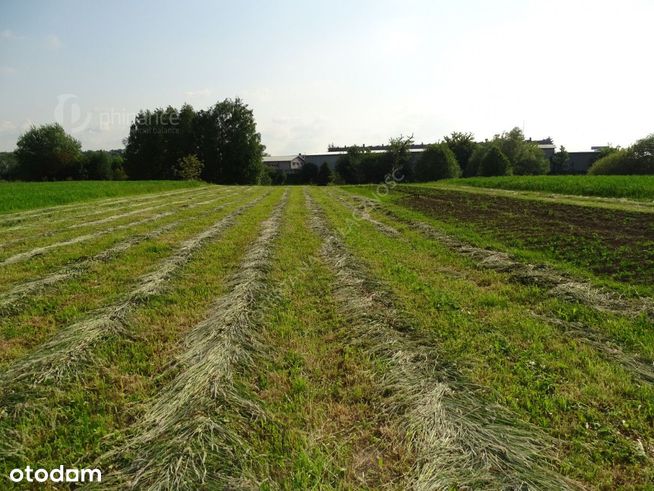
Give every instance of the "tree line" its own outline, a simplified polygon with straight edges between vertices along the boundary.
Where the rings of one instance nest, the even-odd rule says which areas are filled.
[[[125,151],[82,151],[80,142],[66,133],[59,124],[48,124],[32,128],[18,138],[16,151],[0,156],[0,178],[28,180],[105,179],[198,179],[221,184],[257,184],[268,177],[262,162],[262,156],[265,148],[257,131],[253,112],[240,98],[224,100],[205,110],[196,111],[187,103],[179,109],[171,107],[140,111],[131,125],[129,135],[124,141]]]
[[[549,160],[534,141],[526,140],[518,127],[478,143],[472,133],[455,132],[420,152],[410,152],[414,138],[401,136],[391,139],[384,152],[373,152],[367,147],[351,146],[337,161],[334,172],[325,164],[319,167],[307,162],[296,174],[265,168],[261,161],[265,148],[257,131],[253,112],[240,98],[223,100],[204,110],[197,111],[187,103],[178,109],[171,106],[139,112],[130,127],[124,150],[101,151],[82,151],[80,142],[67,134],[59,124],[48,124],[32,128],[18,138],[16,151],[0,153],[0,179],[40,180],[91,179],[95,180],[146,179],[201,179],[208,182],[224,184],[312,184],[325,185],[333,182],[351,184],[383,182],[390,177],[398,180],[420,182],[459,177],[518,175],[566,174],[570,172],[570,156],[563,146]],[[599,152],[588,174],[654,174],[654,133],[626,148],[608,147]]]

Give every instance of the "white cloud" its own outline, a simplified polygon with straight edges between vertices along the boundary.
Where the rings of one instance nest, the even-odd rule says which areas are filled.
[[[189,97],[202,97],[207,96],[211,94],[210,90],[205,88],[205,89],[198,90],[194,91],[189,91],[185,92],[185,95]]]
[[[63,45],[63,43],[60,38],[56,35],[51,35],[45,38],[45,45],[47,49],[53,50],[57,50],[61,48]]]
[[[9,76],[9,75],[13,75],[18,71],[14,68],[9,66],[0,66],[0,75]]]

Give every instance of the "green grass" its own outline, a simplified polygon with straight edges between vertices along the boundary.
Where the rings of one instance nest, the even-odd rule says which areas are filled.
[[[654,477],[654,385],[625,358],[650,364],[654,356],[654,337],[650,317],[608,313],[554,294],[544,287],[517,282],[510,272],[492,270],[423,233],[416,220],[480,246],[502,246],[500,241],[478,234],[471,218],[452,225],[404,205],[393,193],[364,219],[353,220],[352,205],[358,198],[339,188],[308,188],[309,206],[301,187],[290,187],[273,235],[262,235],[264,224],[281,202],[283,188],[207,186],[196,193],[89,209],[70,206],[24,215],[0,232],[0,237],[21,239],[0,249],[0,258],[170,210],[172,215],[57,249],[22,262],[0,266],[0,296],[20,284],[52,275],[133,236],[179,222],[176,226],[105,259],[85,265],[78,274],[23,297],[14,309],[0,310],[0,375],[41,351],[50,338],[66,333],[74,322],[99,316],[102,308],[115,308],[150,272],[158,270],[187,241],[256,197],[263,197],[216,236],[206,241],[153,292],[130,302],[120,329],[110,327],[77,357],[53,358],[59,367],[71,363],[61,377],[33,383],[0,376],[0,488],[5,489],[9,470],[15,467],[97,467],[103,470],[102,489],[117,489],[114,471],[167,467],[160,462],[188,462],[193,454],[199,475],[182,467],[188,489],[256,488],[263,489],[411,489],[409,479],[425,466],[437,480],[445,474],[442,459],[414,444],[432,428],[437,443],[441,426],[415,409],[443,408],[445,419],[463,424],[465,447],[453,447],[454,463],[462,456],[481,460],[503,445],[508,455],[527,455],[516,436],[526,426],[540,450],[530,476],[538,479],[550,457],[555,471],[592,489],[648,489]],[[209,377],[194,378],[197,391],[171,392],[177,381],[220,353],[230,353],[228,362]],[[145,424],[157,402],[182,417],[178,426]],[[450,405],[420,406],[421,397],[443,382]],[[519,475],[493,460],[483,471],[496,484]],[[455,466],[456,487],[499,488],[503,486],[475,486],[475,477]],[[108,222],[92,221],[161,203],[165,206]],[[529,262],[553,257],[550,251],[525,251],[518,259]],[[149,473],[154,482],[140,482],[139,489],[166,482],[163,473]],[[236,482],[201,481],[204,470],[208,479],[236,478]],[[190,209],[174,203],[182,198],[199,205]],[[148,441],[146,435],[164,428],[167,434]],[[585,270],[580,266],[566,270],[577,279]],[[356,192],[372,198],[373,188],[358,187]],[[631,282],[624,282],[622,293],[629,293]],[[197,330],[209,318],[209,328]]]
[[[480,177],[460,179],[451,179],[439,182],[438,185],[460,185],[511,190],[532,191],[572,195],[617,198],[628,198],[642,200],[654,200],[654,176],[582,176],[517,176],[495,177]]]
[[[66,181],[62,182],[0,182],[0,214],[5,213],[93,200],[97,199],[158,192],[201,186],[201,183],[194,181]]]
[[[431,339],[434,347],[445,362],[455,365],[473,386],[491,389],[480,393],[489,402],[496,402],[511,409],[519,419],[529,421],[561,441],[560,469],[564,474],[600,487],[613,488],[627,484],[642,488],[653,473],[651,463],[638,455],[636,438],[649,439],[653,436],[651,422],[654,412],[652,386],[635,377],[602,353],[580,339],[565,334],[551,324],[531,315],[531,310],[555,317],[575,316],[583,325],[608,331],[619,325],[618,332],[640,333],[637,339],[618,341],[651,357],[651,350],[641,348],[652,342],[645,319],[626,319],[590,311],[560,299],[549,297],[538,287],[512,284],[504,274],[476,268],[474,263],[425,238],[411,228],[376,215],[375,219],[385,222],[401,231],[401,237],[388,237],[364,220],[351,220],[351,213],[331,198],[323,196],[318,199],[326,209],[333,226],[341,231],[348,246],[391,291],[398,304],[418,330]]]

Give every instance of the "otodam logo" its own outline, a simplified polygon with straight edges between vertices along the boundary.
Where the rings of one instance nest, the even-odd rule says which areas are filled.
[[[62,465],[56,468],[48,470],[41,468],[34,470],[29,465],[24,469],[17,468],[12,470],[9,475],[9,479],[15,483],[25,482],[34,483],[44,483],[48,482],[55,483],[72,483],[101,482],[102,478],[102,474],[100,470],[96,469],[86,469],[66,468]]]

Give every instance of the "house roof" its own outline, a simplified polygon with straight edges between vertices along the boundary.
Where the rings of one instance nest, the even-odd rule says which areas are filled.
[[[285,156],[264,156],[263,158],[263,162],[289,162],[299,157],[299,158],[303,159],[302,155],[287,155]]]

